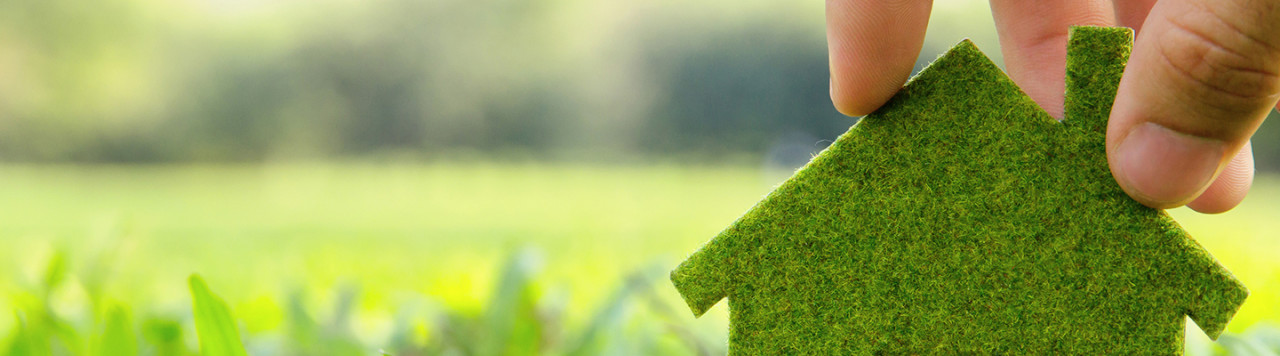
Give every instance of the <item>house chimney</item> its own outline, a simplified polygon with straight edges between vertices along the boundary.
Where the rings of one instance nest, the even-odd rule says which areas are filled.
[[[1067,50],[1066,67],[1065,124],[1105,136],[1108,118],[1124,68],[1130,54],[1133,37],[1132,29],[1121,27],[1091,27],[1077,26],[1071,28]]]

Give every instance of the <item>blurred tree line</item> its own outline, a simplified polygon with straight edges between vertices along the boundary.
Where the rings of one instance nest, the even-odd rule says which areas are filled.
[[[353,1],[151,0],[12,0],[0,2],[0,160],[88,162],[252,161],[393,156],[414,159],[473,157],[590,160],[639,159],[714,160],[769,157],[803,161],[856,121],[833,110],[827,94],[827,61],[821,4],[718,0],[693,3],[662,0],[634,2],[571,0],[524,1],[406,0]],[[1000,60],[985,6],[937,7],[919,68],[967,34]],[[1254,145],[1260,169],[1280,169],[1280,119],[1265,123]]]

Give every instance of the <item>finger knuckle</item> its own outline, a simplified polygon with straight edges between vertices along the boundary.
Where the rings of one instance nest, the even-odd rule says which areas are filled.
[[[1260,104],[1273,102],[1280,91],[1280,49],[1263,38],[1243,32],[1240,27],[1209,12],[1200,12],[1171,19],[1172,28],[1159,43],[1159,53],[1173,73],[1180,76],[1189,84],[1187,88],[1207,103],[1229,111],[1251,110]]]

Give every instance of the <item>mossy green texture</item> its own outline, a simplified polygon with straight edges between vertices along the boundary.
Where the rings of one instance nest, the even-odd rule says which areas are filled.
[[[1213,339],[1219,335],[1249,292],[1162,210],[1147,208],[1127,197],[1110,175],[1104,149],[1106,121],[1133,37],[1129,28],[1072,28],[1068,51],[1066,118],[1060,122],[1046,114],[968,40],[960,43],[915,77],[883,107],[861,121],[671,273],[674,284],[697,316],[727,296],[730,310],[730,351],[734,354],[924,354],[949,353],[1084,354],[1174,354],[1182,352],[1185,314]]]

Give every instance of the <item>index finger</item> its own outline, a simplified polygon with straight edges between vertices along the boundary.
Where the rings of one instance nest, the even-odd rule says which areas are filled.
[[[831,77],[830,90],[833,103],[840,112],[850,116],[864,115],[878,108],[896,93],[907,80],[922,47],[933,0],[828,0],[826,5],[827,33]]]

